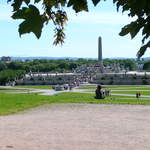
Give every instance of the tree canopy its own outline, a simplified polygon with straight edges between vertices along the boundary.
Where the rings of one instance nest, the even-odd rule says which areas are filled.
[[[35,72],[42,72],[46,73],[49,72],[53,73],[56,72],[60,73],[67,72],[71,72],[78,67],[84,65],[89,66],[92,64],[94,65],[98,63],[98,60],[92,59],[86,59],[80,58],[76,60],[68,59],[48,60],[46,59],[37,59],[22,61],[9,61],[11,62],[5,61],[0,61],[0,73],[1,71],[10,70],[16,71],[19,70],[23,70],[26,72],[24,73]],[[121,67],[125,69],[134,70],[136,69],[136,66],[137,60],[133,59],[104,59],[103,62],[104,67],[109,67],[113,65],[113,64],[117,64]],[[144,60],[143,63],[145,63]]]
[[[66,7],[70,7],[77,13],[83,11],[89,11],[88,7],[88,3],[87,0],[8,0],[11,4],[13,8],[13,13],[12,18],[15,19],[23,19],[23,22],[19,25],[19,29],[18,29],[20,36],[23,34],[32,32],[37,36],[35,37],[40,38],[42,31],[43,27],[51,21],[55,26],[54,33],[55,31],[54,39],[55,37],[54,44],[54,45],[61,44],[63,44],[65,37],[64,29],[67,21],[68,20],[66,11],[65,10]],[[149,41],[150,35],[150,0],[113,0],[113,2],[116,6],[118,12],[120,8],[122,12],[127,12],[129,17],[134,17],[137,19],[136,20],[127,25],[124,26],[119,34],[122,36],[129,34],[131,35],[131,39],[135,37],[139,31],[141,31],[142,37],[141,42],[142,40],[142,45],[137,54],[137,57],[141,57],[150,46],[150,39]],[[102,1],[102,0],[91,0],[94,5],[95,6]],[[38,4],[42,5],[42,9],[37,8],[37,4]]]

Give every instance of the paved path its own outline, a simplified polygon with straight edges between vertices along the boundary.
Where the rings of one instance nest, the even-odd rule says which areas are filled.
[[[77,104],[57,104],[52,105],[47,105],[32,109],[15,115],[3,116],[0,117],[0,150],[149,150],[150,148],[150,116],[149,118],[150,110],[150,106],[136,105],[119,105]]]
[[[87,93],[96,93],[93,91],[90,90],[92,89],[82,89],[74,88],[71,90],[57,91],[50,89],[39,89],[29,88],[31,89],[27,88],[16,88],[19,89],[25,89],[28,91],[22,91],[16,92],[15,90],[15,93],[40,93],[40,95],[52,95],[64,92],[72,92]],[[134,96],[135,98],[135,94],[121,94],[114,93],[110,95],[112,95],[129,96]],[[142,95],[142,98],[150,98],[150,95]],[[137,91],[135,90],[111,90],[114,91]],[[150,90],[139,90],[142,91],[150,91]]]
[[[24,89],[28,91],[26,91],[20,92],[22,91],[16,92],[15,90],[15,93],[40,93],[40,95],[53,95],[58,93],[67,92],[72,92],[87,93],[96,93],[93,91],[90,90],[92,89],[82,89],[74,88],[71,90],[57,91],[50,89],[42,89],[26,88],[15,88],[18,89]],[[135,94],[124,94],[118,93],[120,94],[114,93],[110,95],[112,95],[129,96],[134,96],[135,98]],[[150,95],[142,95],[141,98],[148,99],[150,98]],[[138,91],[136,90],[111,90],[114,91]],[[1,86],[2,89],[2,87],[7,88],[14,88],[12,87]],[[150,90],[139,90],[142,91],[150,91]]]

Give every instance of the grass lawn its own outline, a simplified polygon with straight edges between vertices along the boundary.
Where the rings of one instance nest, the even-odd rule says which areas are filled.
[[[150,87],[127,87],[121,88],[123,87],[120,87],[116,88],[110,88],[113,90],[150,90]]]
[[[95,89],[97,87],[95,86],[80,86],[82,87],[78,87],[78,89]]]
[[[42,89],[52,89],[52,86],[50,85],[30,85],[32,86],[28,85],[30,86],[15,86],[15,88],[29,88]]]
[[[113,86],[110,88],[108,89],[111,89],[111,91],[118,92],[119,94],[118,90],[129,90],[130,91],[134,90],[135,94],[137,90],[138,91],[139,91],[150,90],[150,87],[145,86],[145,87],[142,86],[138,87],[134,87],[130,86],[126,87],[122,88],[124,87],[113,87]],[[91,89],[93,88],[85,88],[83,89],[87,89],[87,93],[88,91],[91,92],[95,92],[96,88]],[[105,87],[107,88],[109,87]],[[82,89],[82,88],[81,87],[81,89]],[[105,89],[105,88],[104,87],[104,89]],[[115,91],[116,90],[118,91]],[[123,91],[121,91],[121,92],[122,92]],[[150,92],[150,91],[149,91],[149,92]]]
[[[0,93],[0,115],[15,113],[17,112],[25,109],[30,108],[44,104],[59,103],[86,103],[93,102],[98,103],[99,101],[94,99],[92,95],[90,94],[72,93],[67,93],[57,94],[53,96],[48,96],[38,95],[37,93],[31,94],[16,94]]]
[[[114,93],[121,94],[131,94],[135,95],[137,91],[138,93],[140,91],[142,97],[142,95],[146,95],[150,96],[150,91],[144,91],[138,90],[136,91],[112,91],[112,93],[116,94]]]
[[[119,88],[126,87],[124,88],[131,87],[135,88],[140,87],[138,88],[143,87],[150,87],[150,86],[146,85],[107,85],[105,86],[104,84],[104,87],[111,88]]]
[[[0,115],[5,115],[15,113],[19,111],[34,107],[44,104],[61,103],[82,103],[101,104],[150,104],[150,99],[137,99],[130,97],[131,98],[124,96],[114,96],[108,97],[102,100],[100,100],[94,99],[94,94],[82,93],[70,93],[72,92],[64,93],[60,93],[52,96],[48,96],[38,95],[38,93],[30,94],[14,94],[2,93],[1,91],[0,96]]]
[[[28,89],[24,89],[10,88],[1,88],[0,86],[0,93],[11,93],[24,92],[28,92]]]
[[[33,93],[23,94],[11,93],[14,92],[25,92],[29,90],[27,89],[15,89],[18,88],[27,88],[46,89],[50,89],[53,87],[51,86],[44,85],[40,86],[16,86],[13,88],[7,88],[9,89],[4,88],[0,88],[0,115],[5,115],[15,113],[19,111],[38,106],[43,104],[62,103],[82,103],[101,104],[144,104],[149,105],[150,103],[150,98],[144,98],[136,99],[135,96],[125,96],[113,95],[102,100],[98,100],[94,98],[95,93],[75,93],[73,92],[61,93],[53,95],[54,96],[39,95],[39,93]],[[150,91],[141,91],[143,90],[150,90],[150,87],[146,86],[123,86],[114,85],[112,86],[103,86],[109,88],[113,90],[114,89],[118,90],[122,89],[131,90],[129,91],[112,91],[112,93],[121,94],[131,94],[135,95],[136,92],[137,91],[140,91],[142,96],[143,95],[150,95]],[[89,91],[95,91],[96,86],[83,86],[85,87],[80,87],[80,89],[92,89]],[[136,90],[136,91],[132,91],[132,90]]]

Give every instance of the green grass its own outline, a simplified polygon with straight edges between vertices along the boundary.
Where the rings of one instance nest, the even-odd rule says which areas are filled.
[[[5,115],[14,113],[30,108],[38,106],[43,104],[62,103],[81,103],[100,104],[150,104],[150,100],[142,99],[138,99],[132,98],[134,99],[128,99],[129,97],[118,96],[114,96],[108,97],[102,100],[100,100],[94,99],[94,94],[80,93],[73,93],[69,92],[67,93],[60,93],[53,96],[44,96],[36,94],[12,94],[0,93],[0,115]]]
[[[148,87],[148,85],[144,86],[146,85],[104,85],[104,87],[109,88],[116,88],[129,87],[134,87],[132,88],[139,87]],[[150,87],[150,86],[149,85],[149,87]]]
[[[39,93],[21,94],[16,94],[11,92],[24,92],[29,90],[22,89],[20,90],[15,89],[16,87],[21,88],[19,87],[26,88],[46,89],[51,89],[51,86],[17,86],[14,88],[10,88],[6,89],[4,88],[0,88],[0,115],[5,115],[15,113],[19,111],[20,111],[34,107],[45,104],[62,103],[81,103],[100,104],[140,104],[149,105],[150,103],[150,98],[144,98],[136,99],[135,96],[125,96],[113,95],[104,99],[100,100],[95,99],[94,96],[96,94],[86,93],[72,93],[74,92],[61,93],[51,96],[49,96],[39,95]],[[142,95],[150,95],[150,91],[140,91],[141,90],[149,90],[150,88],[146,86],[114,86],[109,86],[110,90],[112,88],[119,90],[119,88],[128,87],[129,87],[129,89],[130,90],[136,90],[141,92]],[[123,94],[131,94],[135,95],[136,91],[117,91],[112,91],[112,93]],[[89,91],[95,91],[96,86],[89,86],[87,87],[82,87],[82,89],[92,89]],[[146,87],[144,88],[139,88],[141,87]],[[136,88],[134,87],[138,87],[138,89]]]
[[[4,91],[17,90],[19,89],[13,88],[1,88],[0,86],[0,92],[4,90]]]
[[[82,87],[78,87],[78,89],[95,89],[97,87],[95,86],[80,86]]]
[[[140,91],[141,95],[146,95],[150,96],[150,91],[145,91],[138,90],[136,91],[112,91],[112,93],[116,94],[114,93],[121,94],[131,94],[135,95],[137,91],[138,93]]]
[[[41,89],[52,89],[52,86],[50,85],[33,85],[29,86],[15,86],[15,88],[28,88]]]
[[[135,90],[135,92],[138,91],[150,90],[150,87],[145,87],[147,86],[143,87],[132,87],[128,86],[130,87],[123,87],[125,88],[121,87],[113,87],[108,89],[111,89],[112,91],[115,90],[113,91],[118,90],[116,91],[121,90],[129,90],[130,91]],[[95,88],[91,89],[93,88],[83,88],[88,90],[86,91],[88,92],[95,92],[96,88],[95,86]],[[107,88],[107,87],[106,86],[106,88]],[[82,89],[82,88],[81,87],[81,89]],[[105,89],[105,88],[104,87],[104,89]]]
[[[36,94],[14,94],[0,93],[0,115],[15,113],[17,112],[25,109],[30,108],[44,104],[59,103],[88,103],[93,101],[93,99],[97,104],[98,102],[98,100],[94,100],[94,99],[92,95],[88,94],[70,93],[57,94],[53,96],[44,96]]]
[[[113,90],[150,90],[150,87],[127,87],[121,88],[123,87],[120,87],[116,88],[110,88]]]
[[[30,90],[26,89],[22,89],[12,88],[0,88],[0,93],[11,93],[24,92],[28,92]]]

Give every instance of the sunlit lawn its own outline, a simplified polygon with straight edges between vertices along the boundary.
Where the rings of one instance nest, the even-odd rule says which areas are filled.
[[[20,86],[14,86],[17,88],[29,88],[42,89],[52,89],[52,86],[50,85],[35,85],[27,86],[24,85]]]
[[[94,94],[80,93],[73,93],[67,92],[69,93],[62,93],[51,96],[44,96],[36,94],[12,94],[0,93],[0,115],[15,113],[19,111],[34,107],[44,104],[61,103],[82,103],[101,104],[150,104],[150,98],[149,100],[143,99],[138,99],[132,98],[134,99],[129,99],[129,97],[117,96],[113,96],[106,98],[102,100],[98,100],[94,98]]]
[[[119,93],[119,89],[121,91],[120,94],[122,91],[126,91],[130,93],[130,92],[133,93],[131,92],[135,93],[140,91],[149,90],[147,93],[149,92],[150,94],[150,87],[146,86],[140,86],[136,87],[130,86],[126,87],[128,86],[124,87],[120,87],[112,86],[113,87],[104,86],[103,89],[107,89],[107,88],[111,90],[112,92]],[[90,92],[94,92],[96,90],[96,86],[95,88],[85,88],[83,89],[87,89],[87,93],[89,91]]]
[[[82,86],[78,87],[78,89],[95,89],[97,87],[95,86]]]
[[[19,91],[20,92],[22,90],[10,89],[6,89],[2,88],[4,89],[0,89],[0,115],[4,115],[18,112],[19,111],[34,107],[45,104],[62,103],[81,103],[100,104],[144,104],[149,105],[150,103],[150,98],[144,98],[136,99],[135,96],[125,96],[113,95],[101,100],[98,100],[94,98],[95,94],[93,93],[77,93],[69,92],[56,94],[52,96],[49,96],[39,95],[39,93],[16,94],[14,93],[10,93],[15,91],[15,92]],[[125,94],[131,94],[135,95],[135,92],[137,91],[112,91],[113,93],[120,94],[118,93]],[[50,89],[50,86],[30,86],[30,87],[34,88],[43,89],[43,87],[46,89],[47,89],[47,87]],[[144,95],[150,95],[150,92],[148,91],[141,91],[141,94]],[[22,89],[23,92],[29,90],[26,90]],[[85,86],[85,89],[89,89],[88,87],[86,88]],[[127,87],[131,87],[133,86],[129,86]]]
[[[28,92],[28,89],[24,89],[10,88],[1,88],[0,86],[0,93],[13,93],[17,92],[15,93],[20,92]]]
[[[147,95],[150,96],[150,91],[144,91],[139,90],[135,91],[112,91],[112,93],[116,94],[114,93],[121,94],[131,94],[135,95],[137,93],[135,92],[140,92],[142,96],[143,95]]]

